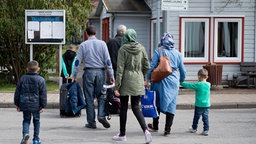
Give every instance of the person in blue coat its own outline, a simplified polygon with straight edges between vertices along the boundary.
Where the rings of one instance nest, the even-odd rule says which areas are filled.
[[[27,63],[27,71],[29,71],[20,78],[15,91],[14,98],[14,104],[16,105],[17,111],[22,111],[23,113],[22,131],[23,137],[20,144],[27,144],[29,137],[29,131],[31,120],[32,118],[34,129],[33,127],[34,132],[33,137],[33,144],[41,144],[40,137],[39,139],[40,127],[40,114],[43,113],[46,107],[47,103],[47,93],[45,79],[37,73],[40,69],[39,64],[37,61],[33,60]]]
[[[179,88],[180,83],[184,81],[185,80],[186,72],[183,61],[183,58],[181,54],[174,46],[174,42],[173,37],[174,36],[167,32],[162,35],[161,41],[159,45],[160,47],[155,50],[153,56],[152,60],[150,64],[150,69],[147,74],[147,76],[146,85],[149,86],[152,71],[157,67],[160,58],[160,54],[163,55],[162,52],[165,55],[169,56],[170,62],[172,66],[172,74],[168,76],[162,80],[158,82],[152,82],[151,85],[151,90],[155,91],[156,93],[156,104],[158,111],[160,117],[160,112],[166,114],[166,119],[165,124],[164,135],[166,136],[170,134],[171,128],[173,121],[174,115],[175,115],[177,99]],[[156,131],[158,130],[159,118],[158,116],[157,118],[153,118],[153,123],[148,124],[148,126],[151,130]]]

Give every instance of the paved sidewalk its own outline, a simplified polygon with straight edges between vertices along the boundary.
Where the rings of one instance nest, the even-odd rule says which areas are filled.
[[[211,93],[211,104],[212,104],[211,108],[219,109],[228,108],[256,108],[256,89],[254,88],[247,89],[247,88],[241,89],[243,88],[225,88],[217,90],[212,90]],[[177,109],[189,109],[193,108],[194,102],[194,91],[185,89],[181,89],[179,94],[177,106]],[[14,93],[12,92],[1,92],[0,95],[0,108],[7,108],[14,107],[13,101],[13,97]],[[59,93],[57,92],[48,92],[48,103],[47,108],[59,108]]]

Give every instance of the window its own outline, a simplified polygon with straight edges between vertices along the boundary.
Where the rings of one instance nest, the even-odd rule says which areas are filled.
[[[234,18],[226,17],[201,17],[203,18],[195,17],[180,17],[180,21],[181,19],[180,50],[184,57],[184,62],[189,63],[207,63],[211,62],[218,63],[238,63],[242,61],[243,43],[243,25],[244,17],[232,17]]]
[[[214,62],[241,62],[242,42],[242,19],[240,18],[226,19],[228,18],[215,18],[214,21],[215,28],[214,37]]]
[[[181,31],[181,53],[183,54],[184,58],[184,62],[208,62],[209,44],[208,39],[209,41],[209,18],[182,18]]]

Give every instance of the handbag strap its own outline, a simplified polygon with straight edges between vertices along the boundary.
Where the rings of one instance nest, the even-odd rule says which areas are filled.
[[[159,49],[158,50],[160,57],[163,56],[167,56],[167,54],[165,52],[163,47],[161,46],[157,48]],[[162,53],[159,51],[162,50]]]

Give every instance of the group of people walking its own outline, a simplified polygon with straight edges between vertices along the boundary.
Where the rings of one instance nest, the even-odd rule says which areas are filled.
[[[114,94],[120,98],[121,104],[119,119],[120,125],[119,133],[113,136],[112,140],[119,141],[126,141],[126,130],[128,103],[129,99],[131,100],[131,108],[144,134],[146,143],[150,143],[152,141],[152,137],[150,131],[157,131],[159,128],[159,117],[153,119],[152,123],[146,124],[145,120],[140,108],[140,102],[141,96],[145,94],[145,87],[149,87],[156,92],[156,102],[158,114],[162,113],[166,116],[164,131],[163,135],[168,136],[171,132],[171,128],[175,114],[178,94],[180,84],[186,88],[196,89],[196,96],[200,97],[196,103],[195,115],[192,127],[190,131],[196,133],[198,121],[201,115],[203,115],[204,127],[204,135],[208,134],[209,126],[207,113],[210,106],[210,85],[206,81],[208,72],[203,69],[202,72],[198,73],[198,77],[201,85],[195,84],[185,83],[186,71],[181,53],[175,48],[173,35],[167,32],[162,35],[159,45],[164,51],[155,50],[151,62],[149,60],[148,55],[143,45],[137,42],[137,32],[133,29],[126,29],[126,26],[120,24],[117,28],[117,33],[115,37],[111,39],[106,43],[103,41],[96,38],[96,27],[91,25],[86,28],[86,30],[89,39],[80,44],[80,45],[76,55],[73,54],[74,50],[71,45],[69,53],[73,56],[74,61],[69,61],[69,66],[74,67],[67,70],[70,72],[63,72],[62,76],[70,79],[73,81],[77,79],[80,64],[83,62],[84,67],[83,80],[83,90],[85,98],[87,104],[86,109],[86,115],[87,123],[85,127],[93,129],[97,129],[96,120],[96,115],[94,103],[94,100],[97,99],[98,106],[97,119],[105,128],[109,128],[111,126],[104,116],[106,115],[105,108],[106,90],[103,86],[107,82],[112,84],[115,83]],[[152,71],[157,67],[160,57],[160,52],[162,52],[169,57],[173,73],[159,82],[153,82],[152,84],[150,80]],[[20,108],[19,99],[23,95],[18,92],[21,90],[17,87],[15,95],[15,105]],[[21,143],[25,144],[28,139],[28,131],[23,129],[23,138]],[[39,98],[38,108],[41,109],[45,107],[45,104],[41,102]],[[33,139],[40,141],[38,135]],[[197,93],[203,89],[205,92],[199,92],[200,94]],[[42,97],[47,97],[43,92]],[[23,125],[24,127],[25,120],[23,120]],[[40,90],[39,91],[39,96],[40,98]],[[205,102],[200,103],[202,100]],[[31,90],[31,93],[35,92]],[[202,105],[204,109],[202,111]]]
[[[131,108],[145,135],[145,139],[146,143],[150,143],[152,141],[152,137],[148,129],[158,129],[158,118],[154,118],[152,124],[147,125],[140,109],[140,97],[145,94],[145,86],[149,86],[150,77],[151,73],[158,63],[159,59],[159,54],[157,50],[154,53],[151,63],[149,65],[149,58],[144,46],[137,42],[137,35],[135,29],[128,29],[123,25],[118,26],[117,30],[117,34],[115,38],[110,40],[107,44],[100,40],[96,39],[95,35],[96,33],[96,28],[91,25],[86,30],[89,37],[87,41],[83,42],[79,47],[75,64],[74,75],[75,79],[79,69],[79,65],[83,59],[84,65],[83,85],[85,97],[88,104],[86,109],[87,117],[87,122],[86,127],[91,128],[96,128],[95,113],[93,109],[94,105],[93,101],[96,97],[98,101],[98,120],[105,127],[109,129],[110,125],[104,117],[104,98],[106,94],[106,90],[102,87],[106,81],[105,74],[105,69],[107,69],[107,73],[110,81],[115,82],[115,95],[120,97],[121,104],[120,113],[120,130],[117,135],[113,136],[113,140],[118,141],[126,141],[126,129],[128,102],[130,97],[131,103]],[[159,112],[162,112],[166,114],[165,135],[170,134],[171,127],[175,111],[179,87],[179,83],[184,81],[186,73],[181,54],[174,48],[174,43],[173,36],[166,32],[161,39],[160,47],[163,47],[165,54],[169,56],[171,61],[172,67],[174,71],[172,75],[169,76],[160,82],[156,83],[152,83],[151,89],[156,91],[159,99],[157,104]]]

